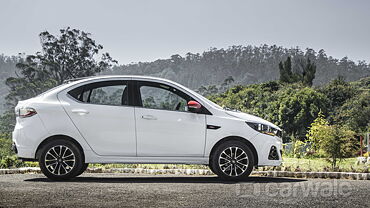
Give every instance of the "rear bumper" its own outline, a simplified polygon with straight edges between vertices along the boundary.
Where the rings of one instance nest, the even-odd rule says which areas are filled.
[[[16,153],[19,158],[26,158],[33,159],[35,158],[35,154],[37,147],[41,140],[44,136],[46,132],[41,122],[41,121],[37,115],[27,118],[22,121],[17,120],[16,125],[12,133],[12,137],[13,143],[12,148]]]
[[[14,144],[13,148],[12,146],[13,151],[17,154],[18,158],[31,159],[35,159],[35,150],[33,149],[24,148],[20,146],[15,143]]]
[[[18,152],[15,142],[13,142],[11,148],[11,149],[16,155]]]
[[[17,154],[19,160],[24,161],[22,162],[29,161],[37,161],[37,159],[33,158],[28,158],[20,157],[20,155],[17,147],[15,142],[13,142],[11,148],[14,153]],[[23,153],[20,154],[22,155],[27,155],[27,152],[30,152],[26,150],[27,151],[23,151]]]
[[[23,162],[36,162],[39,160],[32,158],[23,158],[19,157],[17,158]]]
[[[37,159],[33,158],[27,158],[19,157],[18,152],[17,146],[16,146],[15,142],[13,142],[11,148],[14,153],[17,154],[19,160],[24,161],[22,162],[29,161],[37,161]]]

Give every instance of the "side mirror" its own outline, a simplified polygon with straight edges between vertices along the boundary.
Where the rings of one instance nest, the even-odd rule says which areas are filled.
[[[188,109],[190,112],[198,112],[200,111],[202,106],[196,101],[190,100],[192,101],[190,101],[187,103]]]

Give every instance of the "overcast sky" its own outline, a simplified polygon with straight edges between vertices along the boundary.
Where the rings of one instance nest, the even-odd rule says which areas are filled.
[[[0,0],[0,54],[15,55],[21,52],[32,54],[40,50],[38,35],[41,31],[46,30],[54,34],[61,28],[69,26],[92,33],[92,38],[104,46],[104,50],[109,53],[122,64],[141,61],[151,61],[161,58],[167,58],[174,54],[184,55],[188,52],[199,53],[212,47],[223,48],[233,45],[249,45],[274,44],[290,48],[298,46],[303,49],[310,47],[316,50],[323,49],[330,55],[336,58],[347,56],[355,61],[360,60],[370,61],[370,0],[302,0],[257,0],[253,1],[243,0],[146,0],[116,0],[61,0],[57,1],[47,0]]]

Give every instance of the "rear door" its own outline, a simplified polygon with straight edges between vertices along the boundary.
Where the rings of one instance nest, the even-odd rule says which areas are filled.
[[[78,87],[59,97],[63,100],[69,103],[69,105],[64,105],[67,113],[79,131],[91,147],[98,155],[115,156],[136,156],[136,141],[135,132],[134,107],[129,105],[129,81],[125,80],[111,80],[109,81],[101,81],[92,83]]]

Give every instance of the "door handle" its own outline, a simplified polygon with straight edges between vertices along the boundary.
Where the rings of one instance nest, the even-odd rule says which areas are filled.
[[[79,115],[85,115],[89,113],[89,111],[82,109],[74,109],[73,108],[72,113],[75,113]]]
[[[144,115],[143,114],[142,119],[151,120],[157,120],[157,118],[155,116],[151,115]]]

